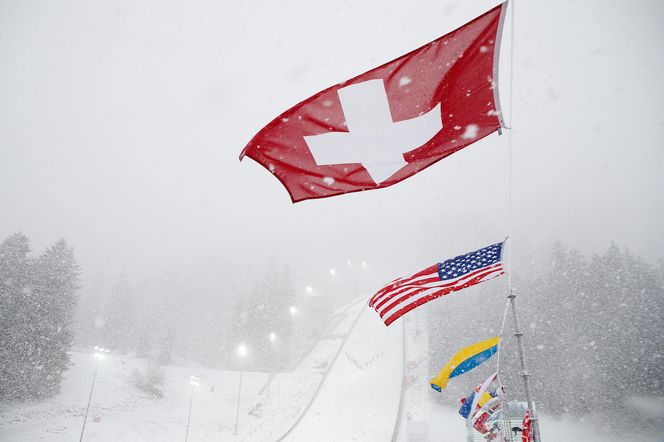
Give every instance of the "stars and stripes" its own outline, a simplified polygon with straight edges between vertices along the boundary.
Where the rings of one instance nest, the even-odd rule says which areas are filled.
[[[396,279],[385,286],[370,299],[369,306],[376,310],[385,324],[389,325],[404,314],[427,302],[445,295],[488,280],[504,274],[502,263],[502,253],[504,241],[433,265],[413,275]]]

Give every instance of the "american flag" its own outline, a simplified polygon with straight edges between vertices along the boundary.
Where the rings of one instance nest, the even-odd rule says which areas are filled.
[[[375,309],[387,326],[409,311],[427,302],[445,295],[488,280],[505,273],[501,262],[504,241],[433,265],[411,276],[399,278],[389,283],[374,295],[369,301],[369,306]]]

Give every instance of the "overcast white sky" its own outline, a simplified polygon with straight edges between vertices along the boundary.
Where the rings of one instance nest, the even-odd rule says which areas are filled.
[[[99,271],[151,272],[214,256],[231,256],[263,263],[272,255],[297,268],[322,269],[346,259],[364,259],[385,267],[380,276],[389,277],[500,240],[507,235],[507,136],[493,135],[392,188],[291,205],[287,192],[266,170],[250,160],[239,163],[238,154],[255,132],[282,111],[319,90],[381,64],[442,35],[496,5],[497,1],[265,2],[174,1],[0,1],[0,238],[20,230],[31,238],[36,252],[63,236],[74,246],[86,276]],[[603,251],[612,239],[653,260],[664,257],[663,151],[664,123],[664,3],[660,1],[521,1],[516,2],[513,139],[514,180],[513,193],[515,250],[557,239],[586,251]],[[502,103],[507,114],[509,33],[506,28],[501,66]]]

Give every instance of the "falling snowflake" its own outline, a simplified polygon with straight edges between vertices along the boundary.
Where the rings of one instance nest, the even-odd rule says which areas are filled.
[[[407,76],[404,76],[399,79],[399,86],[404,86],[409,84],[413,81],[412,80],[411,78]]]
[[[330,185],[334,184],[335,180],[334,178],[327,176],[323,178],[323,182],[328,185]]]
[[[475,124],[470,124],[466,126],[464,134],[461,137],[464,139],[472,139],[476,138],[478,134],[479,126]]]

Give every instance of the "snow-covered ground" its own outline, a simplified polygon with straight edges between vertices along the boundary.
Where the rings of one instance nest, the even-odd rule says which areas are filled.
[[[200,385],[194,387],[191,416],[188,435],[188,440],[275,440],[287,432],[306,408],[324,376],[327,372],[359,315],[366,311],[364,302],[356,302],[338,312],[338,319],[333,328],[292,371],[271,376],[267,373],[243,372],[237,435],[235,429],[240,373],[205,368],[183,362],[178,366],[163,367],[163,398],[156,398],[139,389],[134,382],[134,372],[145,372],[145,361],[135,357],[110,354],[100,362],[83,440],[100,441],[180,441],[185,439],[188,409],[191,396],[190,376],[194,375],[200,377]],[[72,352],[73,367],[66,373],[60,394],[42,402],[0,405],[0,440],[17,441],[70,441],[79,439],[96,362],[90,353]],[[264,387],[270,378],[269,389]]]
[[[203,368],[184,362],[177,366],[163,367],[163,398],[156,398],[139,389],[133,380],[135,371],[145,371],[145,361],[135,357],[112,355],[101,361],[83,440],[97,441],[185,441],[188,408],[192,390],[189,381],[191,375],[200,376],[200,385],[194,388],[188,441],[224,440],[289,441],[392,441],[404,384],[402,411],[396,439],[400,441],[465,441],[464,422],[453,409],[429,403],[428,390],[427,333],[414,318],[406,318],[387,328],[363,302],[358,302],[339,312],[338,321],[291,372],[270,376],[266,373],[243,372],[237,433],[234,434],[240,373]],[[46,401],[0,406],[0,441],[71,441],[79,439],[96,361],[89,353],[72,353],[73,366],[67,373],[60,394]],[[620,437],[590,423],[551,419],[543,416],[542,431],[546,441],[662,441],[662,436]]]
[[[134,386],[132,379],[133,370],[144,370],[144,363],[141,359],[125,356],[110,356],[101,362],[85,432],[84,440],[99,441],[129,440],[134,441],[184,441],[191,388],[188,383],[191,375],[200,376],[201,384],[194,388],[189,436],[189,440],[218,440],[221,435],[226,440],[233,438],[240,373],[191,367],[164,367],[163,399],[151,397]],[[72,353],[74,365],[67,375],[60,394],[44,402],[23,404],[11,407],[3,406],[0,416],[0,440],[19,441],[47,440],[52,441],[79,440],[95,362],[89,354]],[[269,377],[264,373],[245,373],[243,377],[237,440],[248,440],[256,438],[270,439],[271,434],[283,427],[306,402],[310,391],[318,384],[321,375],[314,372],[281,374],[272,379],[269,396],[259,392]],[[279,413],[269,413],[271,409],[278,409]]]
[[[352,334],[342,348],[340,354],[325,380],[313,403],[296,427],[288,436],[287,440],[299,441],[378,440],[391,440],[397,416],[401,387],[402,367],[402,346],[401,323],[387,329],[372,309],[364,308]]]

